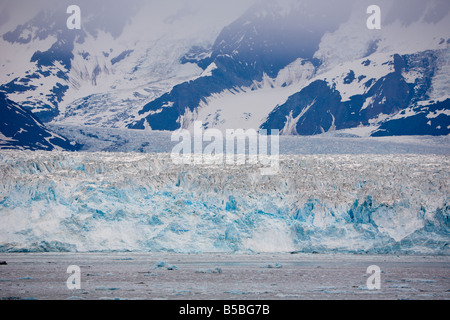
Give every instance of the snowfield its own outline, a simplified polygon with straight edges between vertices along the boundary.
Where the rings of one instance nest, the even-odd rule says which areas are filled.
[[[1,151],[0,159],[0,252],[30,251],[107,252],[115,251],[196,253],[201,252],[340,252],[363,253],[449,254],[449,171],[450,161],[447,155],[281,155],[280,172],[275,176],[261,176],[259,165],[229,166],[197,165],[173,165],[169,154],[35,152]]]
[[[279,150],[281,154],[300,154],[304,155],[321,154],[376,154],[380,155],[387,154],[429,154],[446,155],[450,154],[450,136],[404,136],[382,137],[369,137],[367,127],[348,129],[312,136],[279,136]],[[155,153],[170,153],[180,140],[171,141],[172,132],[164,131],[152,131],[90,127],[82,126],[52,126],[48,127],[53,131],[82,145],[81,151],[90,152],[122,152]],[[204,142],[204,148],[211,143]]]

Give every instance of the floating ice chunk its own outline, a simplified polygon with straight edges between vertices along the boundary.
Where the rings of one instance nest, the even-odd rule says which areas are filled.
[[[167,262],[163,261],[158,261],[160,262],[157,262],[155,267],[158,268],[162,268],[167,266]]]
[[[167,270],[178,270],[178,267],[175,265],[169,265],[168,267],[167,265]]]
[[[18,280],[37,280],[40,278],[34,278],[28,275],[27,276],[19,278]]]
[[[261,268],[270,268],[268,269],[277,268],[282,268],[282,264],[281,264],[277,262],[273,264],[269,264],[261,266]]]
[[[179,268],[175,265],[170,265],[165,261],[158,261],[153,269],[167,268],[165,269],[169,270],[176,270]]]
[[[244,295],[248,294],[247,292],[240,290],[232,290],[224,292],[225,293],[231,294],[234,295]]]
[[[102,291],[116,291],[121,289],[119,288],[111,287],[99,286],[95,288],[95,290]]]
[[[194,272],[196,273],[209,274],[220,274],[222,273],[222,269],[218,267],[217,267],[213,269],[202,270],[198,270]]]

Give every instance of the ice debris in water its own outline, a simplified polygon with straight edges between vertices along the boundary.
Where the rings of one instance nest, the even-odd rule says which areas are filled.
[[[222,269],[219,267],[217,267],[213,269],[201,270],[196,270],[195,273],[208,274],[220,274],[222,273]]]
[[[164,261],[161,261],[156,263],[156,268],[162,268],[166,266],[168,264]]]
[[[178,267],[175,265],[169,265],[167,268],[167,270],[178,270]]]
[[[159,263],[158,261],[153,269],[166,268],[168,270],[176,270],[179,268],[175,265],[170,265],[166,262],[164,261],[160,261]]]
[[[273,263],[266,264],[260,267],[263,268],[270,268],[268,269],[277,268],[282,268],[282,264],[279,263],[277,262],[275,263],[271,264]]]
[[[38,278],[34,278],[28,275],[20,278],[18,279],[20,280],[38,280]]]
[[[99,286],[95,288],[95,290],[102,291],[116,291],[121,289],[119,288],[111,287]]]

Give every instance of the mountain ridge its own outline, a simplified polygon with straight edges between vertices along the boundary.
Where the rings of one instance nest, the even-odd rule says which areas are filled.
[[[0,42],[6,54],[0,60],[0,91],[22,108],[30,112],[43,124],[172,131],[182,128],[191,130],[195,121],[203,121],[203,128],[234,129],[279,129],[283,135],[315,135],[332,131],[373,136],[398,135],[448,135],[450,131],[450,88],[448,78],[450,64],[450,7],[445,1],[435,0],[425,4],[419,1],[379,2],[383,13],[382,30],[367,30],[366,2],[347,0],[338,4],[331,0],[321,0],[320,5],[312,1],[253,1],[237,6],[195,0],[188,7],[181,1],[170,6],[157,2],[146,3],[136,0],[122,10],[114,10],[103,0],[89,8],[88,2],[81,2],[83,6],[104,14],[97,19],[91,13],[85,21],[82,30],[65,30],[65,3],[40,11],[32,18],[13,27],[10,17],[0,29],[3,33]],[[149,19],[153,28],[147,29]]]

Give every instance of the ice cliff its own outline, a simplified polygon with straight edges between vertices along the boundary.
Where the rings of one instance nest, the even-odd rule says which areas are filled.
[[[69,251],[74,252],[113,251],[238,252],[320,252],[449,254],[450,202],[449,158],[445,156],[423,155],[281,155],[280,172],[274,176],[262,176],[258,166],[173,165],[169,154],[31,152],[21,151],[1,151],[0,159],[0,252],[33,251]]]

